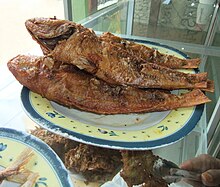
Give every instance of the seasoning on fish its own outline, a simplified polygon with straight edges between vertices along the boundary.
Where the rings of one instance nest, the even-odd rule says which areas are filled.
[[[115,46],[119,48],[122,48],[129,51],[129,55],[131,54],[143,59],[149,62],[155,63],[172,69],[187,69],[198,68],[199,65],[201,61],[199,58],[191,59],[186,59],[178,58],[173,55],[164,54],[155,49],[142,44],[127,40],[120,37],[116,36],[109,32],[104,32],[100,37],[100,38],[103,42],[110,43]]]
[[[160,90],[148,89],[145,90],[127,86],[112,86],[88,73],[81,70],[72,65],[66,65],[55,61],[49,57],[43,57],[19,55],[18,56],[9,61],[8,64],[9,69],[20,83],[35,92],[50,100],[54,101],[65,106],[66,106],[100,114],[111,114],[136,113],[162,111],[174,109],[182,107],[188,107],[205,103],[210,101],[203,93],[203,92],[197,89],[185,94],[181,95],[170,94],[169,92]]]
[[[111,84],[118,85],[125,85],[143,88],[155,88],[171,90],[178,89],[204,89],[209,90],[207,87],[207,73],[191,74],[183,73],[148,61],[133,54],[129,50],[119,47],[113,43],[107,42],[96,35],[94,31],[86,28],[79,24],[64,20],[40,18],[35,18],[26,21],[26,27],[35,40],[40,44],[43,51],[55,60],[75,65],[80,69],[82,69]]]

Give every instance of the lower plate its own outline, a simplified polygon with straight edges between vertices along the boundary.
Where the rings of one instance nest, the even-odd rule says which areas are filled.
[[[167,112],[140,114],[118,115],[113,116],[111,115],[99,115],[66,108],[55,103],[51,102],[37,94],[32,92],[24,86],[21,93],[21,97],[24,108],[31,119],[32,119],[42,127],[60,135],[84,143],[105,147],[119,149],[151,149],[164,146],[173,143],[187,135],[194,128],[201,116],[203,109],[203,105],[197,106],[198,107],[183,108]]]
[[[34,151],[34,156],[27,165],[27,169],[28,169],[39,174],[39,176],[35,184],[35,187],[42,186],[48,186],[73,187],[73,185],[69,175],[62,162],[56,154],[52,150],[50,147],[40,140],[29,134],[15,130],[6,128],[0,128],[0,168],[4,168],[12,164],[14,160],[18,157],[23,150],[28,147]],[[12,187],[14,186],[11,183],[10,185]]]

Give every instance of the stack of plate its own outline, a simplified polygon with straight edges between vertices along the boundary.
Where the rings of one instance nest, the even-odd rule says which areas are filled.
[[[107,148],[116,149],[139,150],[150,150],[166,146],[174,143],[185,137],[195,127],[201,116],[203,111],[204,105],[200,105],[195,107],[183,108],[171,111],[139,114],[117,115],[99,115],[74,109],[70,109],[53,102],[51,102],[37,94],[24,87],[21,93],[21,98],[24,110],[30,118],[42,127],[52,132],[73,140],[84,143]],[[150,47],[158,49],[160,52],[170,54],[182,58],[188,58],[185,54],[171,47],[152,42],[150,42],[135,40],[135,42],[144,43]],[[186,70],[186,72],[193,73],[197,73],[193,70]],[[178,91],[178,95],[185,91]]]

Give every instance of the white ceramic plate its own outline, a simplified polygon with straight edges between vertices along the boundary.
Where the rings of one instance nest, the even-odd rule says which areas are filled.
[[[28,147],[34,151],[34,156],[27,165],[27,169],[28,169],[39,174],[39,176],[35,184],[35,187],[73,187],[73,185],[69,175],[65,167],[60,159],[50,147],[42,141],[35,137],[29,134],[19,131],[11,129],[5,128],[0,128],[0,168],[4,168],[12,164],[13,162],[24,149]],[[10,183],[10,187],[16,187],[17,184]],[[9,185],[8,183],[3,185]]]

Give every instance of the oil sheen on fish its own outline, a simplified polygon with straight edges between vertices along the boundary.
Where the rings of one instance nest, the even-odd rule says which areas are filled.
[[[191,59],[184,59],[178,58],[173,55],[164,54],[159,52],[158,50],[148,47],[145,45],[127,40],[120,37],[116,36],[109,32],[104,32],[100,37],[101,40],[105,42],[110,43],[113,45],[117,46],[118,48],[122,48],[129,51],[129,54],[131,54],[143,59],[149,62],[155,63],[172,69],[187,69],[198,68],[199,65],[201,61],[199,58]]]
[[[64,20],[40,18],[35,18],[26,21],[26,27],[32,36],[41,46],[45,54],[53,58],[54,60],[72,64],[80,68],[111,84],[118,85],[125,85],[143,88],[155,88],[171,90],[178,89],[207,89],[207,73],[191,74],[182,73],[160,65],[154,62],[150,62],[130,52],[131,45],[128,50],[125,48],[120,47],[114,42],[109,42],[96,35],[94,31],[86,28],[79,24]]]
[[[66,65],[55,61],[49,57],[43,57],[19,55],[8,62],[8,68],[20,83],[35,92],[50,100],[71,108],[77,108],[86,111],[102,114],[111,114],[134,113],[161,111],[169,110],[183,107],[187,107],[201,104],[211,101],[198,89],[194,90],[188,93],[181,95],[175,95],[165,91],[149,89],[145,90],[128,86],[112,86],[88,73],[81,70],[72,65]]]

